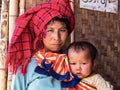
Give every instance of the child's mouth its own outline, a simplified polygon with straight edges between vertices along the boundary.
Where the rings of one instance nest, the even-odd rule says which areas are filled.
[[[83,74],[81,73],[76,73],[77,76],[81,76]]]

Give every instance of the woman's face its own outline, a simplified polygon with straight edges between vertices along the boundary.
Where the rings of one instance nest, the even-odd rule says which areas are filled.
[[[66,26],[65,23],[57,21],[53,21],[55,22],[51,22],[51,23],[47,25],[46,31],[46,35],[43,39],[43,41],[44,47],[46,51],[59,52],[64,45],[68,36],[68,31]]]

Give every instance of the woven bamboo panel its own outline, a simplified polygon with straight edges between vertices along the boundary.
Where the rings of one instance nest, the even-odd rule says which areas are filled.
[[[119,9],[119,13],[115,14],[103,12],[96,11],[84,9],[81,9],[78,4],[78,2],[80,1],[76,0],[75,19],[76,17],[75,35],[75,41],[83,40],[88,41],[92,43],[98,48],[99,54],[97,69],[97,71],[101,74],[102,74],[105,79],[110,81],[110,83],[114,85],[114,90],[120,90],[120,60],[119,62],[120,56],[120,11]],[[120,0],[119,3],[120,5]]]
[[[37,5],[47,1],[49,0],[25,0],[26,2],[25,1],[26,5],[25,3],[26,7],[26,11],[27,10],[33,7],[37,6]]]
[[[6,48],[7,50],[6,45],[6,40],[4,40],[0,39],[0,90],[6,90],[6,85],[7,87],[6,83],[7,79],[6,80],[7,76],[7,75],[5,71],[4,70],[5,59],[6,53]],[[3,34],[4,34],[4,33],[3,32]]]

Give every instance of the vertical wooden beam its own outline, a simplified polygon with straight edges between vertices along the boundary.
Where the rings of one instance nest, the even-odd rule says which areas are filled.
[[[8,15],[9,5],[8,0],[2,0],[1,14],[1,18],[0,31],[0,90],[6,90],[7,86],[7,74],[4,70],[6,57],[7,47],[8,42],[7,44],[8,36]]]
[[[19,15],[20,13],[20,15],[24,13],[25,11],[25,3],[26,5],[25,0],[20,0],[20,6],[19,4],[20,11]]]
[[[15,26],[16,20],[19,14],[18,15],[19,9],[19,0],[10,0],[9,5],[9,42],[10,40]],[[8,72],[7,85],[7,90],[11,90],[12,74],[11,71],[10,73],[8,68]],[[20,1],[21,1],[22,0],[20,0]]]
[[[73,30],[70,36],[70,43],[74,42],[74,30]],[[70,4],[71,6],[72,11],[74,12],[74,0],[71,0]]]
[[[18,15],[19,9],[19,0],[10,0],[9,7],[9,40],[10,40],[13,32],[16,21],[17,18],[19,14]],[[21,1],[22,0],[20,0],[20,1]]]

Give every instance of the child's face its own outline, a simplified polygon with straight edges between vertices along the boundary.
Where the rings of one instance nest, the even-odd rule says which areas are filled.
[[[80,52],[76,52],[71,49],[71,50],[68,51],[68,55],[69,59],[70,67],[72,71],[72,73],[73,73],[79,77],[80,78],[84,78],[90,75],[92,71],[93,65],[91,59],[87,53],[86,51],[82,51],[82,49]]]

